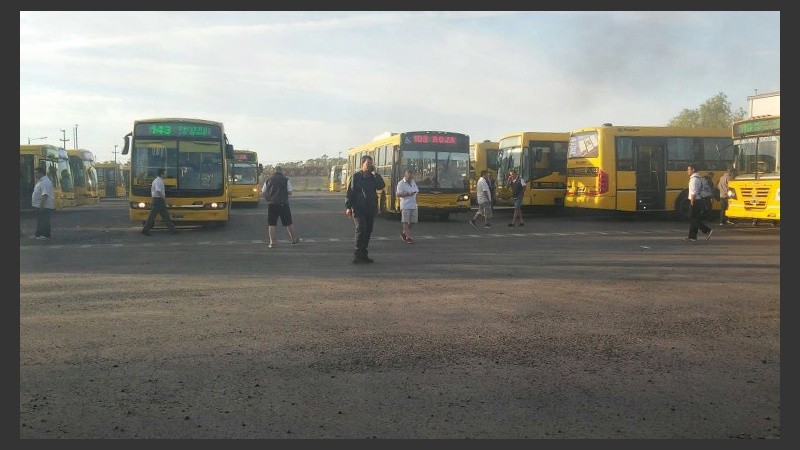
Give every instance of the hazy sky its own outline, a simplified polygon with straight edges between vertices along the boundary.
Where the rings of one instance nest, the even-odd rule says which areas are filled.
[[[94,151],[99,160],[113,160],[136,119],[163,117],[199,118],[223,122],[229,140],[236,148],[256,150],[263,163],[301,161],[326,155],[336,157],[386,131],[440,130],[467,133],[472,141],[495,140],[514,131],[566,131],[609,122],[619,125],[664,125],[684,109],[694,109],[722,91],[735,109],[747,107],[747,96],[780,90],[780,11],[704,12],[547,11],[543,12],[389,12],[367,11],[343,12],[24,12],[20,12],[20,144],[27,144],[29,138],[48,137],[34,142],[75,148],[74,132],[77,124],[78,147]],[[118,152],[117,161],[129,160]]]

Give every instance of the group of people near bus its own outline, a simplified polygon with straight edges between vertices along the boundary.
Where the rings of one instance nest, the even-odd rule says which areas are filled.
[[[361,170],[354,173],[346,191],[345,216],[352,219],[355,227],[353,264],[373,263],[374,259],[369,256],[369,245],[378,209],[377,192],[385,188],[385,182],[377,171],[371,156],[365,154],[361,159]],[[274,248],[276,244],[276,231],[278,220],[286,230],[293,246],[301,242],[293,227],[289,198],[292,192],[291,182],[283,173],[282,166],[276,166],[273,173],[263,184],[261,192],[267,204],[268,248]],[[699,174],[697,164],[691,162],[687,165],[688,183],[689,220],[690,224],[686,241],[697,241],[700,231],[707,241],[714,231],[704,220],[713,200],[713,189],[710,182]],[[36,168],[35,173],[36,184],[32,194],[32,204],[37,209],[35,238],[41,240],[49,239],[51,235],[51,216],[53,209],[53,186],[43,168]],[[417,196],[419,191],[411,170],[405,170],[403,178],[398,182],[395,192],[400,199],[401,227],[400,236],[405,243],[413,244],[411,229],[418,220]],[[172,234],[176,228],[167,209],[165,188],[163,177],[166,169],[160,168],[151,185],[151,197],[152,207],[141,231],[145,235],[150,236],[156,217],[160,216]],[[477,211],[468,222],[475,228],[477,218],[483,217],[485,228],[490,228],[493,213],[491,181],[487,170],[482,170],[477,185]],[[524,226],[521,210],[521,202],[527,184],[516,171],[510,170],[508,180],[514,202],[514,213],[508,227]],[[726,218],[728,182],[732,177],[729,166],[717,184],[721,204],[720,225],[729,223]]]

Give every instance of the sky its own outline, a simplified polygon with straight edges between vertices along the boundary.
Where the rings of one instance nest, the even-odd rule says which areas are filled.
[[[256,150],[265,165],[347,155],[347,149],[365,143],[382,133],[429,130],[460,132],[469,135],[472,142],[494,141],[516,131],[566,132],[600,124],[662,126],[685,109],[695,109],[719,93],[725,94],[733,110],[746,109],[748,95],[780,91],[780,11],[330,11],[326,12],[256,11],[238,12],[144,11],[20,11],[20,142],[93,150],[98,161],[128,161],[121,151],[135,120],[162,117],[198,118],[223,122],[228,139],[238,149]]]

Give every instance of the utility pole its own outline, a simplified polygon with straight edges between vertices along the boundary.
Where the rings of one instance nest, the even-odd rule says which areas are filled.
[[[116,175],[118,170],[117,163],[117,150],[118,144],[115,144],[113,153],[114,155],[114,167],[113,172],[114,176],[113,176],[115,188],[116,190],[116,184],[117,186],[116,179]]]
[[[71,139],[67,139],[65,136],[65,130],[63,129],[59,130],[62,132],[62,139],[60,140],[62,143],[62,145],[65,149],[66,142],[67,142]]]
[[[74,149],[78,149],[78,124],[75,124],[74,129]]]

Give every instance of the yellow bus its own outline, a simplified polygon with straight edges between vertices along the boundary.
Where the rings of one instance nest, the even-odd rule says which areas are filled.
[[[563,207],[566,188],[567,166],[567,150],[570,134],[566,132],[548,132],[529,131],[509,133],[499,140],[498,162],[499,166],[496,182],[496,205],[513,207],[514,203],[510,186],[508,182],[508,174],[513,168],[527,183],[521,204],[523,208],[544,207]]]
[[[489,170],[489,175],[493,180],[497,180],[499,143],[485,139],[483,142],[470,143],[470,158],[469,193],[471,205],[477,205],[477,182],[480,177],[480,173],[484,170]],[[492,196],[496,195],[493,191]]]
[[[730,128],[635,126],[615,126],[605,123],[603,126],[578,129],[571,133],[568,147],[566,207],[627,212],[670,212],[676,217],[686,218],[688,213],[688,176],[686,171],[688,163],[698,163],[701,168],[700,175],[712,177],[714,185],[733,159],[733,151]],[[719,202],[715,202],[714,209],[719,210]]]
[[[97,188],[98,182],[95,166],[94,156],[91,151],[83,149],[73,149],[67,150],[75,191],[76,205],[80,206],[87,205],[93,205],[99,203],[99,198]]]
[[[54,194],[54,205],[56,209],[63,208],[63,203],[60,178],[60,173],[58,169],[58,152],[59,148],[48,144],[41,144],[39,145],[20,145],[20,175],[19,179],[20,191],[20,210],[28,210],[32,208],[31,199],[32,193],[36,183],[34,176],[35,168],[40,167],[44,168],[53,186]]]
[[[331,167],[329,179],[329,186],[328,188],[329,192],[338,192],[342,191],[345,186],[347,173],[347,163],[342,164],[336,164]]]
[[[126,189],[124,185],[124,177],[121,164],[111,161],[95,163],[97,173],[98,181],[98,194],[100,198],[114,198],[126,196]]]
[[[736,176],[729,182],[727,218],[732,220],[737,219],[745,219],[752,220],[754,224],[760,221],[769,221],[774,225],[780,224],[780,116],[758,116],[735,122],[732,126],[732,135],[735,152],[732,172]]]
[[[231,201],[234,205],[238,204],[256,207],[260,199],[260,189],[259,176],[263,168],[258,162],[258,157],[257,152],[249,150],[234,150],[234,157],[229,163],[229,177]]]
[[[47,144],[37,145],[20,145],[20,209],[32,208],[30,196],[35,185],[33,175],[35,167],[42,167],[46,169],[54,190],[54,209],[60,209],[76,206],[75,192],[72,173],[70,169],[69,158],[66,149]]]
[[[360,167],[360,158],[367,154],[372,157],[378,172],[384,179],[387,187],[378,193],[379,201],[379,210],[394,213],[400,213],[400,198],[395,196],[395,190],[406,169],[411,170],[419,190],[417,197],[419,215],[434,216],[446,220],[451,213],[468,212],[470,208],[469,193],[469,136],[461,133],[441,131],[413,131],[398,133],[385,133],[364,144],[351,148],[348,152],[348,180]]]
[[[229,142],[221,122],[200,119],[180,118],[154,118],[134,121],[133,131],[125,135],[122,155],[130,154],[131,170],[129,192],[129,214],[132,221],[144,222],[148,217],[151,206],[151,185],[160,167],[166,170],[164,181],[166,189],[167,205],[172,221],[178,224],[209,224],[226,225],[229,218],[230,208],[230,194],[227,180],[228,160],[234,158],[234,147]],[[160,216],[157,223],[161,225]]]

